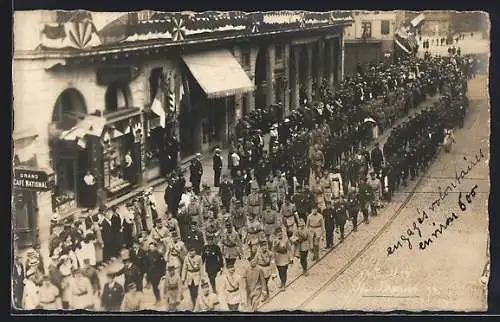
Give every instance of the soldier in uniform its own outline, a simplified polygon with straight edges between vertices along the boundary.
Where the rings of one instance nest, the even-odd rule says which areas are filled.
[[[325,169],[319,183],[324,195],[324,201],[325,203],[332,199],[333,197],[333,182],[332,182],[330,174],[327,169]]]
[[[180,275],[181,270],[183,263],[184,258],[187,252],[186,248],[184,244],[180,239],[180,238],[175,231],[172,233],[171,242],[167,244],[167,249],[165,254],[166,262],[172,265],[175,266],[176,272]]]
[[[267,240],[262,235],[259,241],[260,245],[256,253],[254,258],[257,263],[258,267],[262,270],[266,284],[266,288],[267,296],[269,296],[268,282],[272,274],[274,269],[271,265],[273,255],[269,248],[269,245]]]
[[[303,219],[299,219],[298,224],[298,228],[294,234],[296,238],[295,243],[295,256],[298,256],[300,258],[300,262],[304,275],[307,276],[308,264],[309,242],[309,238],[310,232],[306,226]]]
[[[239,234],[244,226],[245,228],[246,222],[246,216],[243,206],[242,208],[242,203],[238,201],[236,201],[234,207],[231,212],[231,220],[234,228]]]
[[[234,263],[226,263],[226,271],[224,275],[223,282],[223,286],[225,301],[230,311],[238,311],[240,304],[245,304],[245,281],[240,275],[235,272]]]
[[[171,312],[175,312],[178,306],[183,299],[182,284],[182,280],[177,269],[176,265],[169,263],[167,267],[167,274],[163,278],[163,295],[166,301],[167,307],[167,311]]]
[[[326,248],[330,248],[333,246],[334,242],[335,219],[335,211],[332,206],[332,200],[326,202],[326,207],[323,211],[323,215],[325,224],[326,244]]]
[[[159,304],[160,300],[160,292],[158,287],[162,276],[165,274],[165,270],[166,266],[165,262],[164,257],[158,250],[154,241],[149,244],[149,250],[146,255],[146,259],[147,277],[152,287],[156,300],[156,304]]]
[[[198,290],[201,278],[201,272],[202,260],[201,256],[197,254],[197,250],[192,247],[189,250],[188,254],[184,260],[182,272],[182,276],[181,274],[183,284],[189,289],[190,297],[194,308],[196,302],[198,294]]]
[[[207,274],[210,281],[211,287],[212,285],[213,292],[217,292],[216,288],[216,284],[215,280],[217,275],[221,270],[223,266],[223,258],[221,250],[219,246],[215,242],[213,238],[209,237],[207,241],[207,245],[204,246],[202,250],[202,261],[205,265],[205,271]]]
[[[264,210],[262,214],[263,230],[267,240],[270,241],[270,237],[274,231],[274,230],[279,223],[277,222],[279,221],[278,214],[275,210],[265,205]]]
[[[201,178],[203,174],[203,167],[200,160],[202,154],[198,153],[197,153],[195,157],[192,161],[189,168],[190,170],[190,182],[192,183],[194,192],[197,195],[199,195],[200,191]]]
[[[335,224],[336,228],[340,230],[341,237],[340,235],[340,242],[344,241],[345,235],[345,226],[347,218],[347,211],[344,199],[342,198],[334,199]]]
[[[273,237],[272,242],[272,246],[274,254],[274,258],[275,262],[278,272],[281,283],[280,291],[284,291],[286,286],[288,268],[289,264],[293,263],[293,251],[291,245],[291,243],[284,232],[283,232],[281,227],[276,227]]]
[[[313,260],[319,260],[319,252],[320,242],[324,239],[325,233],[325,225],[323,217],[320,212],[319,208],[313,208],[312,212],[308,215],[306,223],[306,227],[310,230],[309,240],[310,248],[313,253]]]
[[[192,199],[190,203],[187,206],[187,216],[188,220],[186,221],[179,222],[182,240],[186,240],[187,235],[191,223],[195,223],[198,227],[202,227],[202,204],[201,200],[197,197]]]
[[[376,216],[377,214],[377,208],[379,207],[381,191],[381,184],[379,179],[375,176],[375,172],[371,170],[370,174],[370,178],[367,181],[367,185],[369,186],[371,191],[370,206],[372,216]]]
[[[367,224],[369,224],[369,218],[368,207],[370,202],[371,196],[371,189],[366,182],[366,178],[361,178],[358,188],[359,198],[359,203],[363,216],[363,222]]]
[[[200,293],[198,297],[193,311],[198,312],[217,311],[219,304],[218,296],[210,290],[210,286],[209,282],[202,278],[200,285]]]
[[[313,193],[316,206],[317,207],[321,210],[324,209],[325,203],[325,198],[323,189],[321,185],[321,177],[317,176],[313,185],[312,189],[312,193]]]
[[[222,253],[225,260],[226,265],[234,265],[237,258],[241,258],[242,249],[241,248],[241,241],[238,232],[233,229],[233,227],[229,221],[226,221],[225,225],[226,227],[222,241]]]
[[[249,260],[254,257],[257,251],[259,243],[259,237],[263,231],[263,227],[262,223],[259,218],[255,214],[249,213],[248,217],[248,221],[246,225],[246,235],[244,239],[246,244],[249,246],[250,254]]]
[[[253,187],[251,192],[248,196],[247,198],[248,212],[260,216],[263,203],[262,197],[260,195],[257,188]]]
[[[275,179],[275,177],[269,176],[266,185],[265,189],[268,197],[263,199],[265,204],[267,198],[267,203],[269,203],[272,208],[277,210],[278,208],[278,199],[279,189],[278,180]]]
[[[358,192],[357,192],[355,187],[351,187],[350,191],[349,192],[346,197],[346,206],[349,217],[351,220],[353,224],[353,231],[357,231],[358,219],[358,215],[360,207],[359,197]]]
[[[82,274],[80,269],[73,268],[72,272],[73,276],[69,281],[68,289],[70,290],[69,305],[70,309],[94,309],[94,291],[91,283],[89,279]],[[106,302],[103,302],[103,307],[108,311],[112,311],[115,309],[111,306],[106,306]],[[119,292],[113,288],[108,287],[108,291],[115,294],[119,297]],[[106,297],[106,293],[108,284],[104,285],[103,294],[103,300],[110,297]],[[119,303],[121,305],[121,298]],[[112,271],[109,273],[114,274]]]
[[[204,231],[205,239],[205,243],[208,243],[208,240],[211,240],[217,244],[219,243],[220,239],[220,233],[221,229],[219,221],[218,222],[215,218],[215,214],[213,212],[209,212],[209,216],[205,222]]]
[[[222,202],[223,207],[224,207],[226,212],[230,211],[231,200],[233,196],[233,185],[230,183],[227,175],[223,175],[223,181],[220,185],[219,190],[219,196]]]
[[[374,170],[377,175],[380,173],[380,170],[382,166],[384,159],[382,151],[380,148],[380,144],[378,143],[377,143],[375,148],[371,151],[371,155],[370,157],[372,164]]]

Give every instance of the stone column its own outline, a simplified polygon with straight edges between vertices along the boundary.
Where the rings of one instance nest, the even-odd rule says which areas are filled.
[[[284,96],[283,101],[284,111],[285,115],[289,115],[290,103],[290,91],[291,93],[290,86],[290,63],[291,65],[290,58],[290,45],[286,44],[284,45],[283,62],[285,73],[284,72],[285,81],[283,91],[284,91],[283,96]]]
[[[276,100],[275,93],[275,78],[274,74],[275,66],[275,47],[273,44],[269,44],[266,49],[267,50],[266,65],[266,74],[267,72],[266,79],[267,84],[266,91],[266,105],[269,106],[275,104]]]
[[[340,73],[338,78],[339,82],[342,82],[344,78],[344,61],[345,53],[344,38],[343,33],[340,33],[337,41],[341,42],[340,43],[339,47],[340,49],[340,53],[337,53],[337,55],[340,55],[340,64],[339,73]]]
[[[327,59],[329,63],[328,65],[327,74],[328,84],[329,88],[333,88],[334,86],[334,73],[336,68],[335,65],[335,61],[334,52],[333,48],[334,48],[332,39],[328,39],[326,43],[327,49]]]
[[[312,92],[313,90],[312,85],[313,81],[312,72],[312,54],[313,52],[311,43],[306,45],[307,55],[307,59],[306,80],[306,93],[307,101],[310,102],[312,101]]]
[[[323,81],[325,65],[324,48],[324,43],[323,39],[320,39],[316,46],[318,46],[317,51],[318,49],[318,59],[319,61],[317,62],[318,66],[317,74],[316,76],[318,84],[317,88],[315,90],[317,96],[317,98],[320,93],[320,88],[322,88],[318,85],[322,85]]]
[[[291,50],[293,50],[294,62],[293,60],[294,67],[292,70],[293,75],[291,75],[289,83],[291,87],[291,109],[297,109],[300,105],[299,86],[300,80],[299,69],[301,48],[298,46],[291,46]]]
[[[256,63],[257,51],[255,48],[251,48],[249,52],[250,60],[250,66],[249,77],[253,84],[255,84],[255,71]],[[248,109],[247,113],[248,112],[255,110],[255,91],[254,91],[247,94]],[[257,85],[256,88],[257,90]]]

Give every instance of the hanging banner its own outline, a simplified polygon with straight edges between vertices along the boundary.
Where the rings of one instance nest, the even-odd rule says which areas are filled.
[[[14,170],[13,185],[14,189],[26,190],[33,191],[47,191],[53,188],[54,184],[54,178],[53,174],[49,174],[43,170],[23,168],[15,168]]]

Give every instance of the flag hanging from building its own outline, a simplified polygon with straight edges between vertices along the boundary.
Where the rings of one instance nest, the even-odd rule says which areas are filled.
[[[162,81],[163,80],[159,79],[159,85],[157,88],[156,94],[151,105],[151,111],[153,112],[160,117],[160,126],[164,128],[165,128],[166,122],[166,114],[161,102],[161,96],[163,92],[162,88]]]
[[[404,27],[402,27],[394,34],[395,52],[396,54],[400,53],[400,54],[404,53],[407,55],[413,55],[417,53],[418,43],[416,39],[414,34],[410,32]]]

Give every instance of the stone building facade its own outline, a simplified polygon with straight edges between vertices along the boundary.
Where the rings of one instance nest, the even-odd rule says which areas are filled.
[[[13,92],[15,169],[26,171],[42,171],[50,182],[50,189],[27,191],[22,187],[13,188],[17,194],[26,196],[13,211],[13,230],[18,236],[19,247],[42,243],[42,253],[46,252],[50,231],[50,218],[56,214],[57,220],[80,217],[85,209],[99,206],[108,207],[126,199],[130,194],[162,180],[155,155],[164,143],[165,134],[175,135],[181,142],[181,157],[188,157],[197,152],[208,152],[216,145],[227,145],[233,134],[232,129],[239,118],[256,108],[265,108],[280,102],[286,110],[297,108],[303,99],[314,100],[315,83],[325,78],[331,86],[343,78],[344,43],[343,29],[352,22],[349,12],[308,13],[304,12],[234,13],[174,13],[143,12],[101,17],[99,13],[36,11],[16,13],[14,20]],[[220,63],[206,64],[210,57]]]

